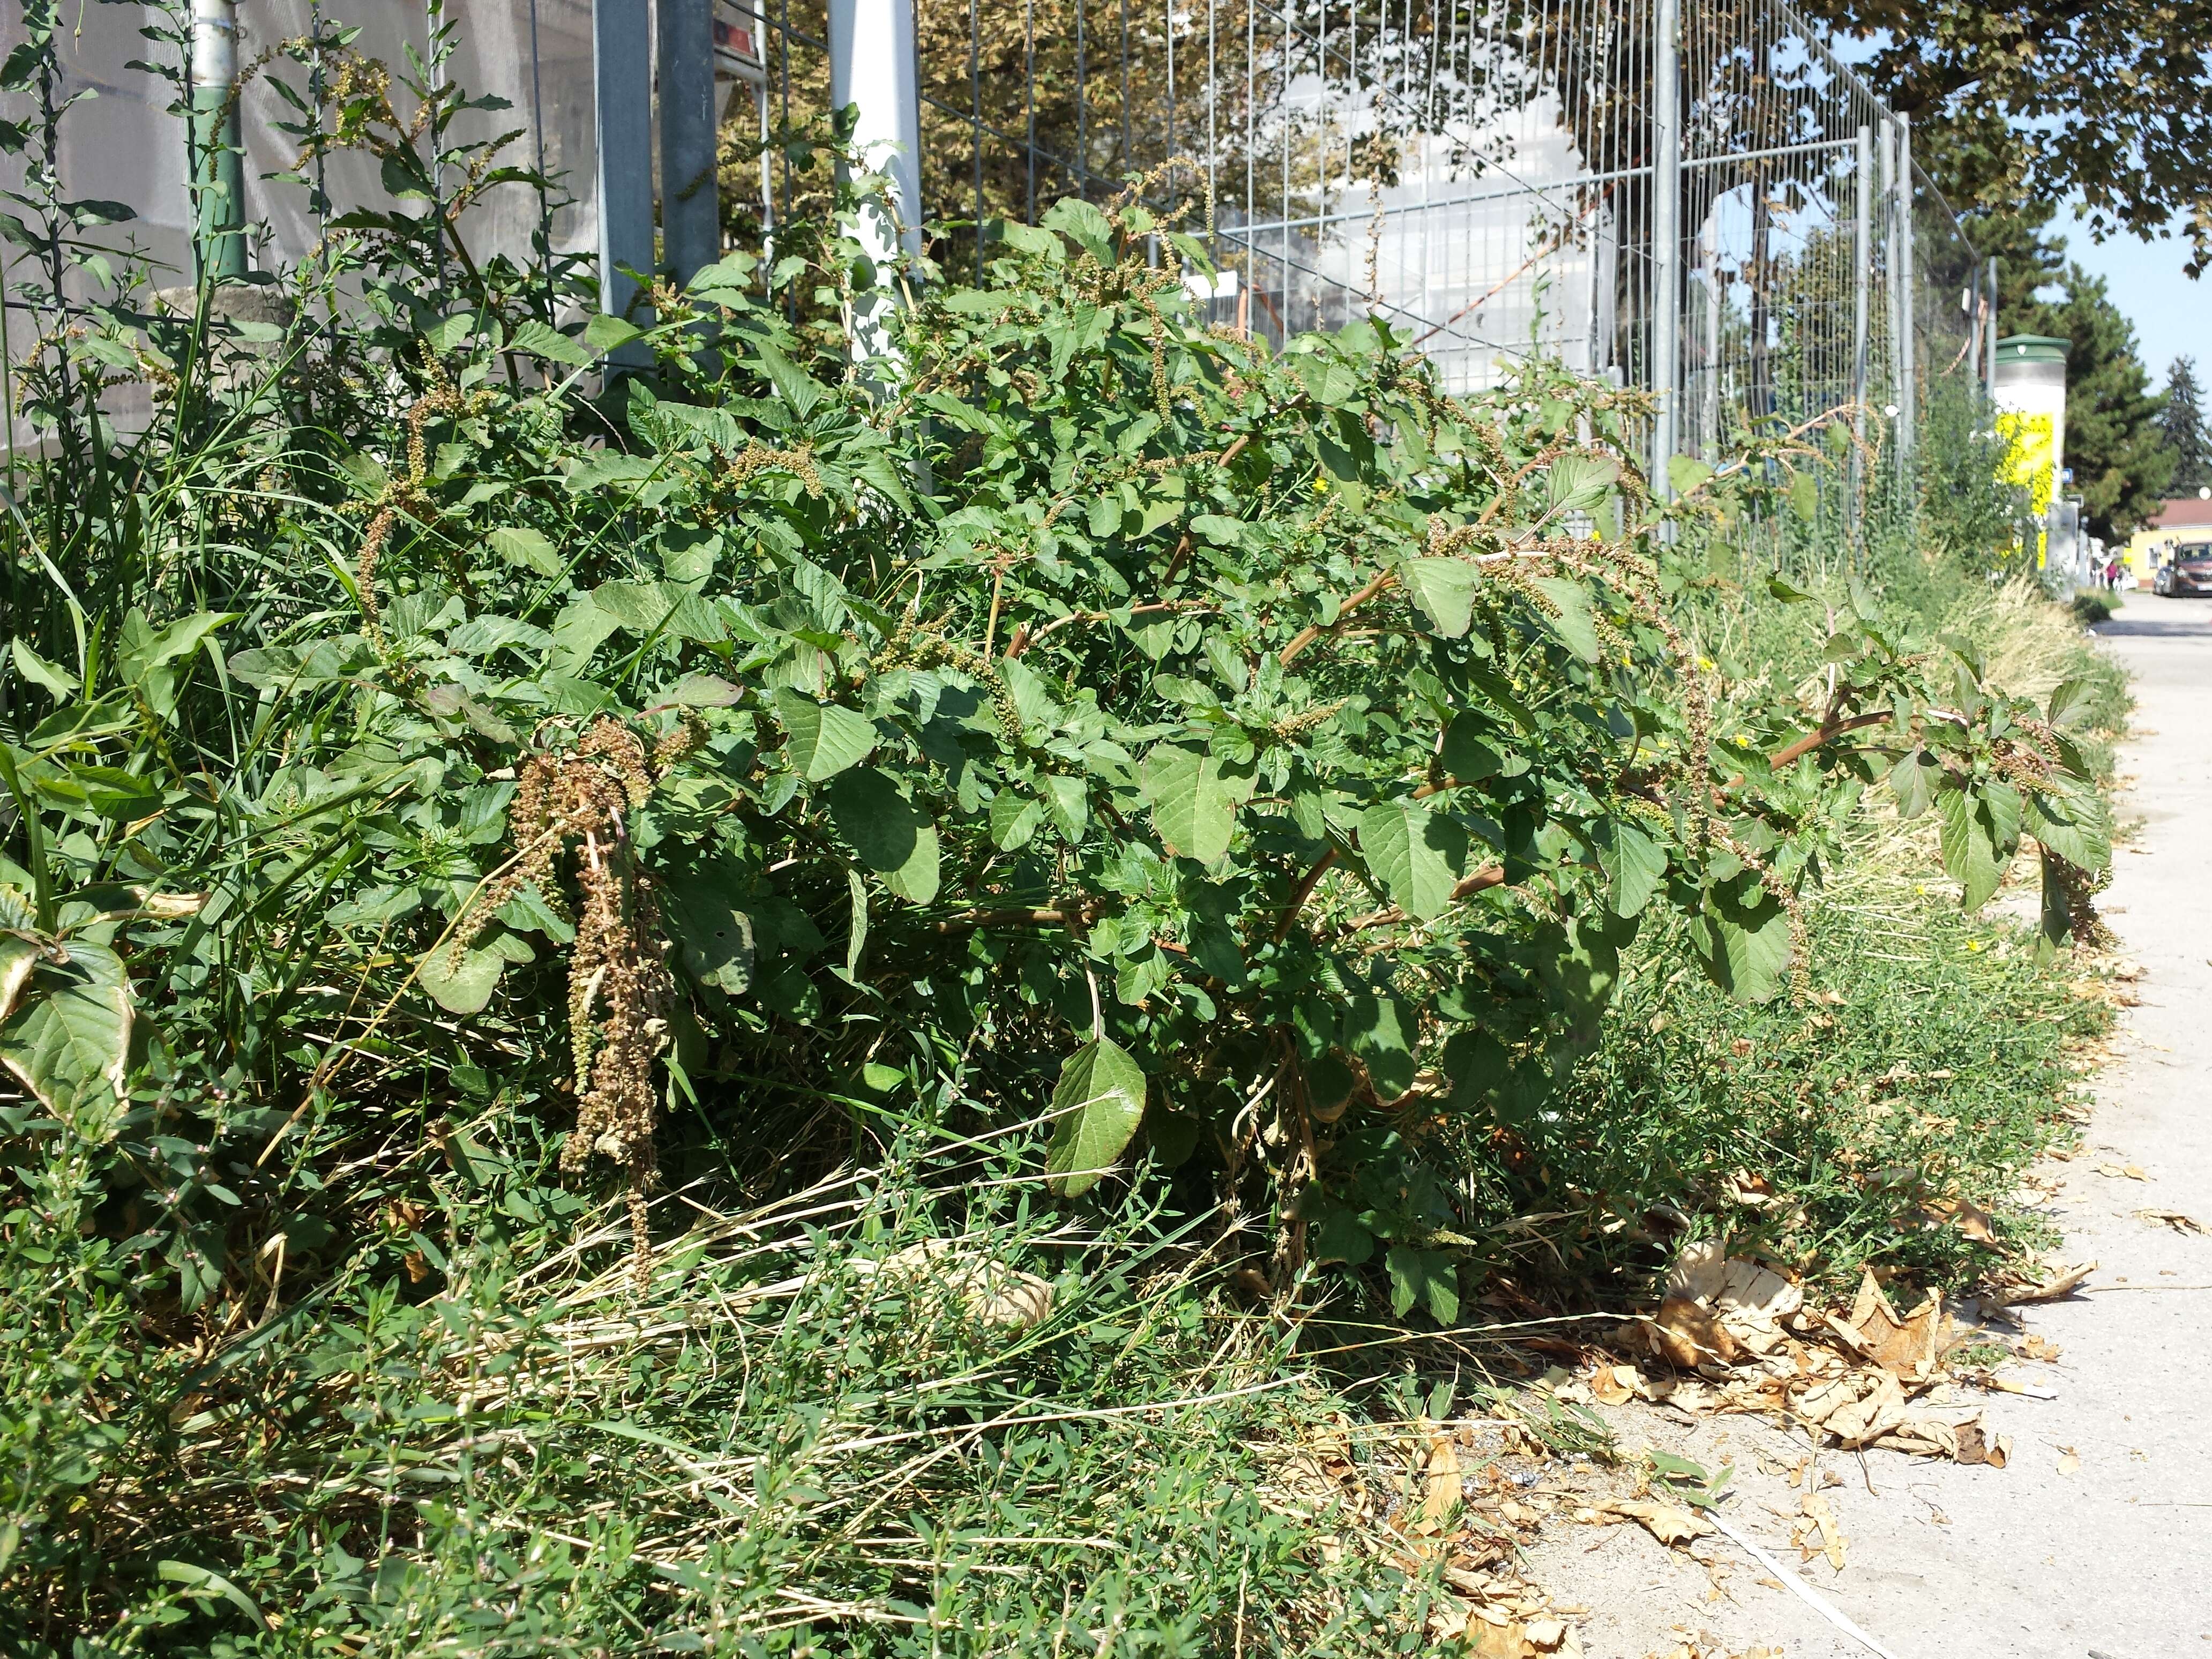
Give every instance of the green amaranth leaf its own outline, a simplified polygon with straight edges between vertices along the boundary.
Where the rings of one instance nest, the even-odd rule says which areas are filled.
[[[1548,507],[1553,513],[1588,513],[1602,502],[1619,480],[1619,462],[1609,457],[1568,454],[1553,462],[1548,478]]]
[[[2041,882],[2037,957],[2038,962],[2049,962],[2071,939],[2073,921],[2071,902],[2063,875],[2063,862],[2046,848],[2039,860]]]
[[[710,861],[697,871],[669,879],[663,912],[678,945],[681,965],[696,979],[733,995],[747,993],[753,986],[756,960],[756,933],[751,915],[738,906],[745,902],[743,874],[730,864]]]
[[[1944,774],[1941,763],[1923,748],[1916,747],[1900,757],[1891,770],[1889,782],[1898,804],[1900,817],[1908,820],[1918,816],[1931,805]]]
[[[1792,945],[1788,914],[1772,896],[1759,890],[1756,902],[1746,904],[1731,883],[1709,892],[1705,909],[1690,920],[1689,936],[1694,953],[1715,982],[1739,1000],[1754,1005],[1769,1000],[1781,989],[1788,976]]]
[[[2002,839],[1991,811],[1988,790],[1978,794],[1956,784],[1942,789],[1937,797],[1942,863],[1947,872],[1961,884],[1963,907],[1969,911],[1976,910],[1997,890],[2014,846]]]
[[[1217,758],[1207,752],[1176,744],[1157,744],[1144,758],[1139,785],[1152,809],[1155,829],[1170,855],[1188,857],[1210,866],[1228,851],[1237,807],[1251,794],[1251,776],[1224,774]]]
[[[1615,915],[1625,918],[1638,915],[1661,884],[1668,860],[1665,849],[1638,827],[1624,820],[1615,820],[1610,827],[1610,835],[1599,842],[1598,856],[1608,878],[1608,903]]]
[[[565,567],[550,539],[534,528],[509,526],[494,529],[486,539],[492,550],[508,563],[550,577],[559,577]]]
[[[1140,1123],[1146,1099],[1146,1079],[1133,1057],[1109,1039],[1101,1036],[1080,1048],[1064,1064],[1052,1099],[1055,1127],[1046,1153],[1052,1191],[1074,1197],[1090,1189],[1127,1146]]]
[[[78,689],[79,681],[76,676],[40,657],[19,637],[11,641],[11,652],[18,672],[26,679],[42,687],[58,702],[64,701]]]
[[[823,704],[787,686],[774,692],[775,711],[789,736],[789,751],[792,768],[810,782],[823,782],[862,761],[876,746],[878,736],[874,724],[858,714],[834,704]]]
[[[495,951],[473,946],[456,954],[449,943],[440,943],[422,959],[416,981],[431,998],[447,1012],[465,1015],[479,1012],[488,1005],[506,965],[503,956]]]
[[[1586,663],[1597,663],[1601,654],[1587,589],[1579,582],[1562,577],[1540,577],[1531,583],[1551,601],[1558,614],[1545,617],[1547,624],[1573,654]]]
[[[519,324],[508,337],[507,344],[517,350],[558,362],[578,367],[586,366],[596,360],[595,354],[581,342],[562,334],[543,323],[533,319]]]
[[[1669,459],[1668,477],[1674,492],[1679,495],[1690,494],[1698,489],[1714,475],[1715,468],[1710,464],[1689,456],[1675,455]]]
[[[2095,874],[2110,867],[2112,856],[2110,821],[2102,800],[2088,788],[2063,781],[2051,789],[2029,795],[2024,805],[2023,825],[2042,846],[2069,863]]]
[[[1341,1024],[1346,1047],[1364,1066],[1377,1098],[1387,1103],[1411,1090],[1418,1070],[1414,1051],[1419,1036],[1419,1022],[1412,1005],[1396,995],[1363,993],[1350,997],[1344,1006]]]
[[[1429,921],[1447,908],[1465,856],[1464,837],[1451,823],[1418,802],[1399,799],[1378,803],[1362,814],[1359,824],[1360,848],[1371,871],[1383,884],[1393,902],[1417,921]]]
[[[889,774],[873,767],[842,772],[830,787],[829,801],[831,819],[866,867],[876,873],[892,893],[915,903],[927,903],[937,895],[939,881],[939,842],[937,830],[926,814],[914,807]]]
[[[17,991],[18,1008],[0,1029],[0,1060],[46,1107],[89,1139],[103,1138],[106,1129],[103,1108],[112,1108],[122,1097],[135,1006],[121,958],[106,946],[73,940],[66,945],[67,963],[40,963]]]
[[[1402,1317],[1419,1302],[1440,1324],[1449,1326],[1456,1320],[1459,1304],[1455,1260],[1449,1252],[1424,1250],[1398,1243],[1386,1253],[1385,1264],[1391,1287],[1391,1304],[1394,1316]]]
[[[1470,623],[1472,598],[1477,577],[1476,567],[1462,559],[1435,556],[1407,558],[1400,566],[1401,577],[1410,596],[1441,638],[1459,638],[1466,633]]]

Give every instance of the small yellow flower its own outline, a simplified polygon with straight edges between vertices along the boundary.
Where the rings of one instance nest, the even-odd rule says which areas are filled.
[[[1710,658],[1701,655],[1697,658],[1697,665],[1702,670],[1709,672],[1714,668],[1714,663]]]
[[[1967,941],[1966,948],[1968,952],[1978,952],[1982,948],[1981,943],[1978,941]]]
[[[1328,480],[1323,477],[1316,477],[1313,483],[1314,493],[1318,495],[1326,494],[1329,487]]]

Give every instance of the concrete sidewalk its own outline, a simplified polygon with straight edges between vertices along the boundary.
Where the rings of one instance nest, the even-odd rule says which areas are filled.
[[[1899,1659],[2212,1659],[2212,1239],[2140,1218],[2142,1209],[2179,1210],[2212,1229],[2212,604],[2141,595],[2100,632],[2135,678],[2136,733],[2123,752],[2121,823],[2136,824],[2101,904],[2125,954],[2142,967],[2138,1006],[2125,1012],[2081,1157],[2049,1168],[2064,1181],[2050,1213],[2067,1232],[2066,1257],[2100,1262],[2086,1297],[2020,1311],[2027,1326],[2064,1351],[2056,1364],[2015,1373],[2056,1389],[2055,1400],[1990,1395],[1988,1423],[2012,1438],[2012,1462],[2003,1471],[1921,1461],[1892,1453],[1824,1453],[1820,1463],[1843,1481],[1825,1492],[1850,1542],[1840,1575],[1818,1559],[1799,1571]],[[1562,1599],[1589,1606],[1580,1635],[1589,1659],[1641,1659],[1688,1645],[1708,1659],[1769,1645],[1796,1659],[1866,1654],[1724,1540],[1699,1540],[1710,1571],[1626,1526],[1590,1540],[1550,1536],[1532,1553],[1534,1575]],[[1806,1443],[1740,1416],[1679,1425],[1645,1409],[1623,1432],[1739,1471],[1729,1520],[1784,1559],[1799,1495],[1777,1471],[1804,1458]],[[2146,1180],[2099,1174],[2098,1164],[2140,1167]]]

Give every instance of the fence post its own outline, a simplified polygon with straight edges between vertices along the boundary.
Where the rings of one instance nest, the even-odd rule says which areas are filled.
[[[868,164],[890,175],[890,200],[863,210],[854,232],[880,272],[901,248],[917,254],[921,246],[919,93],[914,0],[830,0],[830,101],[834,108],[859,106],[852,145]],[[873,294],[855,296],[851,336],[854,356],[865,361],[889,351],[888,324],[893,289],[880,278]]]
[[[1996,258],[1993,255],[1987,262],[1987,293],[1986,337],[1984,359],[1987,394],[1991,405],[1995,405],[1996,392],[1996,362],[2000,333],[1997,314],[1998,295],[1998,269]]]
[[[638,283],[623,268],[650,272],[654,263],[652,172],[650,21],[647,0],[593,0],[593,47],[600,296],[600,310],[647,325],[650,315],[631,315]],[[650,352],[634,341],[611,352],[611,361],[630,368],[650,363]]]
[[[246,274],[244,234],[244,183],[236,86],[238,26],[234,0],[193,0],[190,76],[196,204],[194,247],[199,278],[218,283],[241,280]]]
[[[1866,407],[1869,393],[1870,293],[1872,270],[1873,149],[1871,128],[1863,125],[1856,129],[1854,300],[1852,454],[1851,471],[1853,501],[1856,504],[1863,468]]]
[[[1914,188],[1909,116],[1898,116],[1898,193],[1896,209],[1899,230],[1899,267],[1896,279],[1899,286],[1901,326],[1899,338],[1898,446],[1900,462],[1909,462],[1915,448],[1917,426],[1913,199]]]
[[[1656,0],[1653,111],[1654,140],[1653,209],[1654,291],[1650,326],[1651,385],[1656,405],[1651,477],[1653,489],[1661,500],[1671,499],[1670,463],[1676,448],[1676,394],[1680,360],[1680,79],[1678,53],[1679,0]]]
[[[679,289],[699,270],[720,256],[720,227],[717,180],[717,110],[712,0],[658,0],[656,26],[658,64],[663,263]]]

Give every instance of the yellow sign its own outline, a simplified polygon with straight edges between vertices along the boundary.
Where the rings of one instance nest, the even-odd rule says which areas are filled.
[[[2038,525],[2038,568],[2043,568],[2047,556],[2047,531],[2043,527],[2057,488],[2054,417],[2050,414],[2004,411],[1997,415],[1996,428],[2008,445],[2000,474],[2007,482],[2027,488]]]

